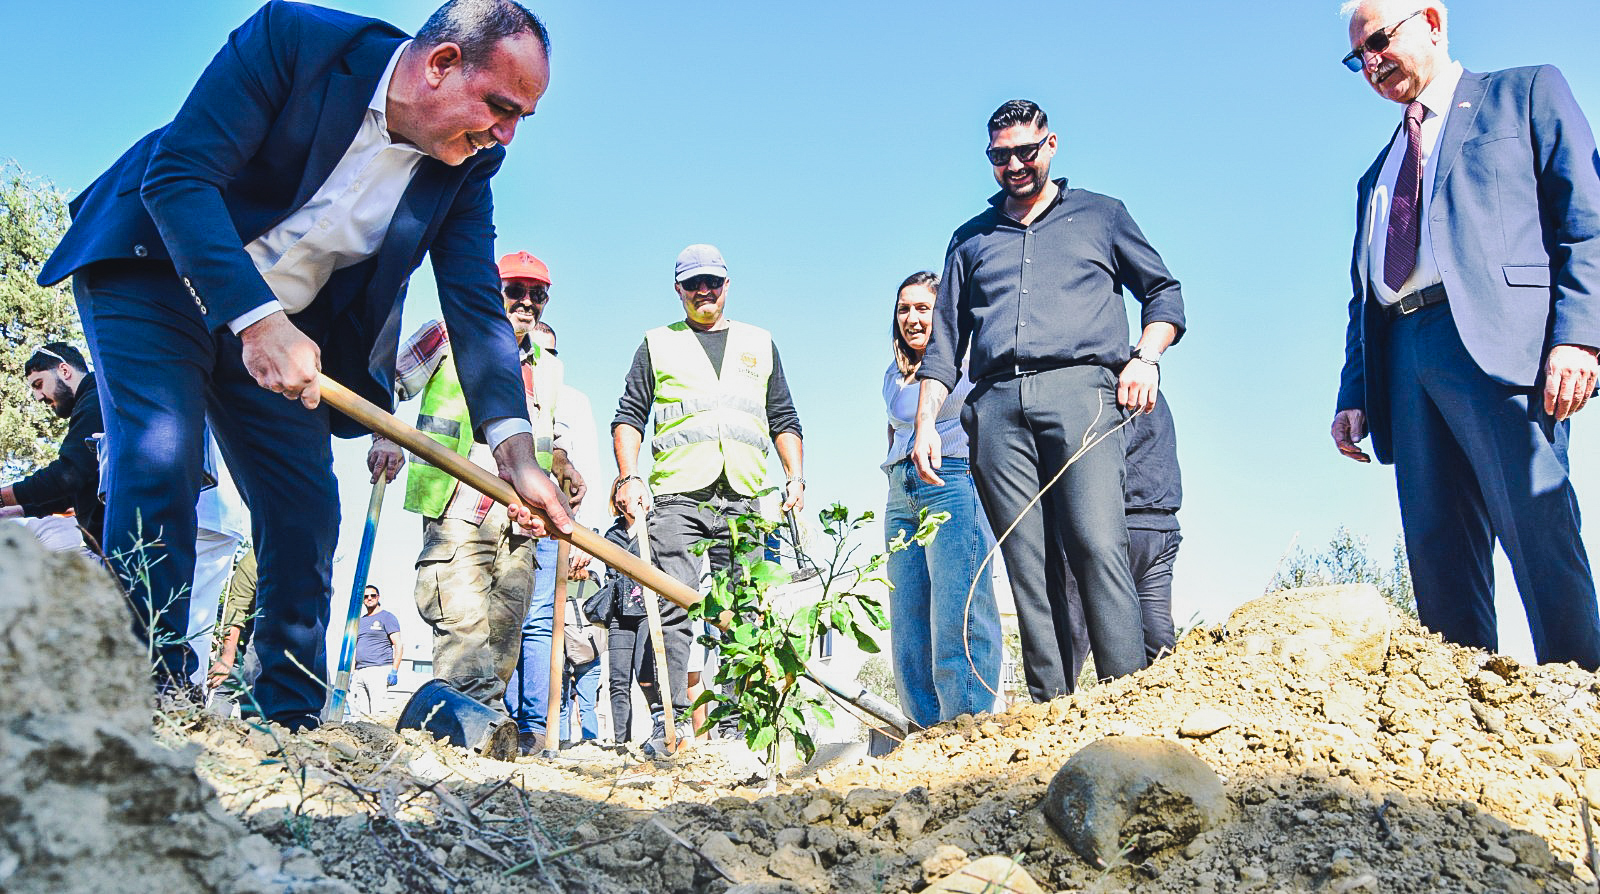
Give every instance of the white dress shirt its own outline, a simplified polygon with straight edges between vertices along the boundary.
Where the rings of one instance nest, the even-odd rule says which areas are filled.
[[[387,92],[396,66],[409,41],[396,50],[378,82],[356,136],[326,180],[302,207],[244,248],[276,298],[228,322],[234,334],[278,310],[293,315],[309,306],[335,271],[362,262],[378,253],[399,203],[425,153],[415,145],[391,140],[386,117]],[[532,431],[528,421],[508,416],[484,422],[485,438],[492,447],[513,434]]]
[[[416,169],[426,155],[414,145],[391,141],[386,122],[386,98],[393,71],[409,40],[395,51],[378,83],[357,134],[324,183],[303,206],[245,248],[277,300],[254,309],[228,323],[236,334],[252,323],[280,309],[292,315],[308,307],[336,270],[351,266],[375,255],[382,243],[397,206]]]
[[[1403,124],[1395,135],[1370,199],[1368,232],[1369,246],[1367,274],[1375,296],[1382,305],[1394,304],[1403,296],[1442,282],[1432,248],[1430,212],[1436,168],[1435,148],[1451,110],[1455,91],[1464,70],[1459,62],[1452,61],[1443,71],[1439,72],[1418,97],[1425,110],[1420,129],[1420,148],[1423,164],[1419,218],[1419,247],[1415,267],[1398,293],[1384,283],[1384,265],[1390,212],[1399,171],[1407,146],[1407,132]]]

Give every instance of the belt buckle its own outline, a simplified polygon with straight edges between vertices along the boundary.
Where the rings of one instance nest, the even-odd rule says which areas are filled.
[[[1421,309],[1422,305],[1419,299],[1416,303],[1408,303],[1410,299],[1420,293],[1415,293],[1407,296],[1396,303],[1396,316],[1403,316],[1409,315]]]

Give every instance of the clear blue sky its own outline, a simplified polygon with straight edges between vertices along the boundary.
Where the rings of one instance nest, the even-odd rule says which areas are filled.
[[[629,360],[644,330],[680,314],[669,280],[674,254],[690,241],[719,244],[731,268],[730,314],[775,332],[804,425],[811,508],[833,501],[882,509],[883,410],[879,393],[894,286],[911,271],[939,267],[950,233],[997,188],[982,154],[985,117],[1006,98],[1038,100],[1062,138],[1053,173],[1123,200],[1184,286],[1191,332],[1163,361],[1164,385],[1177,417],[1185,478],[1184,545],[1177,568],[1176,616],[1217,620],[1262,589],[1297,531],[1302,545],[1321,546],[1340,523],[1372,538],[1374,552],[1385,556],[1399,528],[1391,470],[1343,461],[1327,438],[1342,350],[1355,184],[1401,114],[1337,63],[1349,45],[1336,0],[1126,4],[768,3],[535,2],[553,33],[552,85],[536,116],[522,126],[495,187],[501,251],[528,249],[548,262],[556,282],[547,318],[559,331],[570,382],[590,394],[603,436]],[[166,122],[229,30],[254,11],[251,2],[6,2],[13,70],[24,73],[0,98],[0,155],[72,193],[82,188],[138,136]],[[1452,3],[1452,51],[1471,70],[1557,63],[1592,116],[1600,113],[1600,5],[1588,0]],[[373,576],[396,605],[408,602],[419,526],[391,498]],[[359,445],[338,450],[346,523],[335,577],[341,603],[347,589],[367,493]],[[432,9],[430,0],[341,0],[333,4],[414,30]],[[1575,425],[1574,477],[1593,514],[1600,496],[1589,410]],[[407,332],[436,312],[430,271],[416,277],[405,320]],[[1520,612],[1503,623],[1505,645],[1527,651]],[[1504,607],[1515,607],[1514,584],[1503,574]]]

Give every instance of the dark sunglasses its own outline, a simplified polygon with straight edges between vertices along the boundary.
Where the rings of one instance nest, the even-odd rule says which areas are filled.
[[[996,167],[1007,167],[1013,154],[1022,163],[1030,163],[1035,160],[1039,152],[1049,139],[1050,133],[1036,144],[1011,147],[988,148],[985,153],[991,164]]]
[[[63,364],[71,365],[66,359],[56,352],[43,345],[42,345],[31,351],[29,356],[37,355],[41,354],[55,359]]]
[[[721,289],[726,284],[726,278],[707,274],[702,274],[683,281],[679,285],[687,292],[697,292],[703,290],[715,291]]]
[[[522,301],[525,297],[539,303],[548,299],[548,287],[543,285],[527,286],[520,283],[513,283],[502,287],[502,292],[506,299],[515,302]]]
[[[1388,28],[1381,28],[1370,35],[1360,45],[1340,60],[1350,71],[1360,73],[1365,65],[1365,54],[1376,54],[1384,52],[1389,46],[1394,35],[1405,23],[1426,11],[1417,10]]]

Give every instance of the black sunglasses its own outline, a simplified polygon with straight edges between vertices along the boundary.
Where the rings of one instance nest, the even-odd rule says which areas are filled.
[[[513,283],[502,287],[502,292],[506,299],[515,302],[528,298],[537,302],[548,299],[548,286],[542,285],[526,286],[520,283]]]
[[[1426,10],[1417,10],[1388,28],[1381,28],[1370,35],[1355,49],[1354,49],[1340,61],[1351,71],[1358,73],[1362,71],[1365,63],[1365,54],[1376,54],[1384,52],[1390,45],[1393,35],[1407,22]]]
[[[707,274],[701,274],[678,283],[687,292],[697,292],[703,290],[715,291],[721,289],[726,284],[726,278]]]
[[[1012,147],[999,147],[987,149],[985,153],[991,164],[996,167],[1004,167],[1008,166],[1013,155],[1024,164],[1033,162],[1050,137],[1048,133],[1044,138],[1035,144]]]

